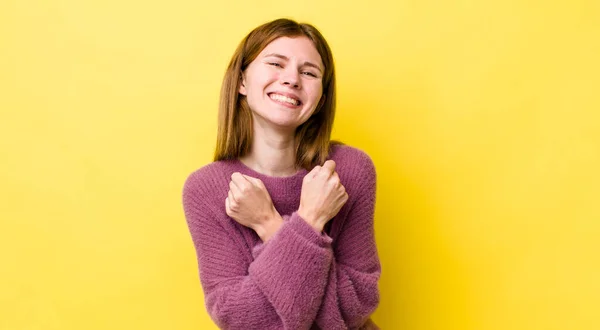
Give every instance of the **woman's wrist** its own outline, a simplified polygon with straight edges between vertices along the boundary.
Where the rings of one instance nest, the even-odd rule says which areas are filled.
[[[316,231],[320,233],[323,229],[323,225],[316,217],[312,216],[307,213],[301,208],[296,213],[308,224]]]
[[[277,211],[274,211],[272,215],[268,217],[266,221],[259,226],[254,227],[253,229],[261,239],[264,242],[268,241],[279,229],[283,223],[283,219]]]

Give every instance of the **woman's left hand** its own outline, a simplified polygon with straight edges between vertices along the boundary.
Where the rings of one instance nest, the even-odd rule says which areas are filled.
[[[261,180],[236,172],[231,175],[231,180],[229,184],[230,189],[225,202],[226,210],[227,215],[239,223],[254,230],[260,237],[264,241],[268,240],[279,228],[284,221],[273,205],[271,198],[266,188]]]

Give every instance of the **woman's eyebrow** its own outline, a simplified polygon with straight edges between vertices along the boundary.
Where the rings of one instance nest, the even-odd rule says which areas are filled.
[[[264,56],[265,57],[275,57],[280,58],[286,61],[290,59],[286,56],[281,54],[275,53],[271,53]],[[313,67],[317,69],[322,73],[322,71],[321,67],[314,63],[307,61],[306,61],[302,64],[305,66]]]

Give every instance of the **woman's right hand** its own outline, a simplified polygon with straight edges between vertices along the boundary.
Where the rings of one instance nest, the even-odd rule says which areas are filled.
[[[298,210],[298,214],[317,231],[321,232],[326,223],[335,216],[346,202],[348,198],[345,188],[341,183],[338,175],[335,171],[336,163],[332,160],[327,160],[323,166],[316,166],[304,177],[302,187],[300,205]]]

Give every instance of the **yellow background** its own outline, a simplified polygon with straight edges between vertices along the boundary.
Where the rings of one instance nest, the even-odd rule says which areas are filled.
[[[227,62],[241,38],[258,24],[283,16],[313,23],[324,33],[334,52],[338,73],[339,108],[333,137],[369,152],[379,172],[376,230],[382,264],[381,303],[373,319],[385,329],[458,329],[463,330],[600,329],[600,28],[600,3],[592,0],[560,1],[370,1],[353,3],[338,1],[147,1],[3,0],[0,5],[0,329],[214,329],[204,308],[194,252],[181,207],[181,188],[188,174],[211,160],[216,134],[216,114],[220,84]]]

